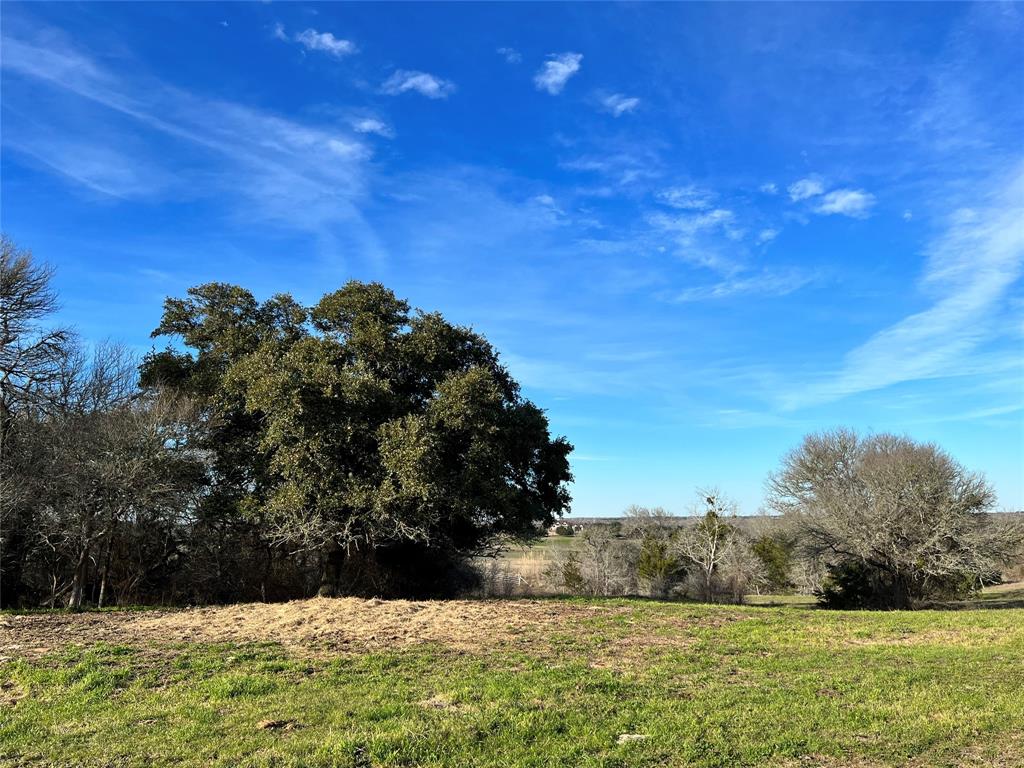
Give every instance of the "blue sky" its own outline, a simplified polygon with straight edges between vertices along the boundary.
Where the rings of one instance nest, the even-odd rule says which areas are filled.
[[[998,4],[623,4],[2,4],[2,223],[4,231],[57,268],[63,318],[90,340],[121,339],[145,352],[164,297],[211,279],[239,283],[263,297],[283,290],[309,302],[351,278],[382,281],[413,303],[483,331],[554,426],[575,444],[575,514],[616,514],[632,502],[685,511],[696,486],[719,486],[752,514],[762,502],[764,478],[807,431],[841,425],[937,441],[969,467],[987,473],[1006,508],[1024,505],[1024,5]]]

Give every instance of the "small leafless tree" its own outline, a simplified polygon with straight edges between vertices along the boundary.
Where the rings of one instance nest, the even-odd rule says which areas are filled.
[[[822,558],[818,556],[805,554],[794,559],[791,577],[796,592],[805,595],[811,595],[820,593],[824,587],[827,576],[827,568]]]
[[[733,543],[727,550],[718,570],[722,585],[733,602],[738,604],[743,602],[746,595],[753,593],[759,594],[770,582],[765,566],[752,550],[750,540],[741,533],[735,532]]]
[[[684,557],[692,564],[700,582],[701,598],[707,602],[713,602],[715,597],[715,579],[721,567],[732,555],[732,551],[737,543],[736,529],[728,520],[736,516],[737,505],[716,489],[698,491],[700,502],[691,509],[691,514],[700,517],[696,524],[685,529],[679,539],[679,548]]]
[[[623,595],[635,590],[635,559],[631,550],[634,543],[617,537],[609,526],[595,525],[586,528],[579,538],[581,545],[579,549],[580,568],[591,594],[603,596]]]

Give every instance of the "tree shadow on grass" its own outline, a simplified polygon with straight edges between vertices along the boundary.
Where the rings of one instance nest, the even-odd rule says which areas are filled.
[[[931,604],[927,607],[938,610],[988,610],[1011,609],[1024,609],[1024,595],[993,598],[984,598]]]

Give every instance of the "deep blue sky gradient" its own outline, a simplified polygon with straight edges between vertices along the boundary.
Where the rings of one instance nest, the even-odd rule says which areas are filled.
[[[575,443],[575,514],[616,514],[632,502],[685,511],[697,486],[716,485],[756,512],[768,471],[809,430],[842,425],[935,440],[994,482],[1004,507],[1024,508],[1024,7],[1016,4],[612,4],[3,3],[2,222],[4,231],[57,268],[64,319],[90,340],[121,339],[145,352],[164,297],[211,279],[239,283],[263,297],[282,290],[310,302],[351,278],[382,281],[416,305],[478,328],[494,343],[531,398],[548,410],[554,429]]]

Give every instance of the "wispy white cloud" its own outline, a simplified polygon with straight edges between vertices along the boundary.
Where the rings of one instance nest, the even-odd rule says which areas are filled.
[[[912,380],[958,375],[972,370],[968,363],[971,354],[981,345],[999,335],[1000,327],[997,319],[1008,289],[1020,278],[1024,267],[1024,164],[1020,164],[992,195],[979,195],[979,207],[959,210],[951,215],[945,232],[931,244],[921,287],[936,297],[933,305],[881,331],[846,355],[841,371],[801,391],[793,390],[782,401],[790,409],[837,400],[846,396]]]
[[[337,38],[330,32],[319,32],[315,29],[309,28],[295,35],[293,40],[309,50],[322,52],[334,57],[339,58],[356,53],[357,49],[354,43],[348,40]]]
[[[148,160],[124,152],[112,146],[104,146],[80,139],[68,139],[36,127],[31,136],[19,131],[8,130],[4,140],[5,149],[26,155],[37,163],[98,194],[121,199],[143,199],[161,197],[175,186],[174,176]]]
[[[560,162],[560,167],[568,170],[597,173],[608,178],[621,187],[633,185],[662,177],[663,171],[655,153],[638,151],[631,147],[629,151],[610,152],[602,154],[590,154]],[[602,197],[614,196],[615,191],[607,186],[589,190],[589,196]]]
[[[817,198],[813,211],[825,215],[843,215],[855,218],[866,218],[875,202],[874,196],[864,190],[843,188],[826,192],[826,187],[820,178],[812,176],[793,182],[787,189],[790,200],[796,202]]]
[[[778,188],[776,184],[772,182],[768,182],[763,184],[759,187],[760,191],[765,194],[774,195],[778,193]]]
[[[529,200],[549,213],[549,221],[563,221],[567,223],[568,219],[565,219],[566,213],[559,205],[555,198],[549,194],[538,194]]]
[[[795,182],[788,187],[788,191],[790,199],[795,202],[807,199],[824,193],[824,187],[821,181],[815,178],[804,178]]]
[[[534,82],[538,90],[545,91],[553,96],[561,93],[569,79],[581,69],[582,54],[570,52],[558,54],[552,54],[535,75]]]
[[[276,39],[284,42],[297,43],[308,50],[322,52],[334,57],[339,58],[356,53],[358,49],[354,43],[348,40],[335,37],[331,32],[319,32],[314,29],[310,28],[290,36],[282,23],[276,22],[271,29],[271,35]]]
[[[374,134],[379,135],[385,138],[394,138],[395,133],[392,127],[382,120],[372,117],[361,117],[353,120],[351,124],[353,129],[358,133],[365,134]]]
[[[788,295],[809,284],[813,280],[813,276],[797,270],[781,271],[764,270],[758,273],[734,277],[709,285],[688,288],[675,296],[675,302],[689,302],[724,299],[745,296],[779,297]]]
[[[765,228],[760,231],[757,238],[758,242],[762,244],[772,241],[779,235],[780,231],[774,228]]]
[[[1012,420],[1005,420],[1001,418],[1013,415],[1024,411],[1024,404],[1018,403],[981,408],[971,408],[966,410],[947,413],[930,412],[925,417],[902,421],[908,423],[932,426],[937,423],[958,422],[995,422],[1004,421],[1015,424],[1020,424],[1019,417]],[[945,404],[939,403],[940,407]]]
[[[868,216],[871,208],[875,202],[874,196],[862,190],[846,189],[839,189],[825,194],[815,209],[817,213],[828,215],[837,214],[857,218],[864,218]]]
[[[520,52],[514,48],[510,47],[499,47],[496,52],[504,58],[507,63],[512,64],[518,63],[522,61],[522,56]]]
[[[357,137],[337,129],[288,119],[235,103],[206,98],[151,78],[109,71],[64,39],[54,46],[52,33],[43,44],[11,37],[3,37],[5,77],[16,76],[51,94],[50,103],[77,110],[75,153],[60,150],[67,143],[18,121],[5,121],[5,143],[37,157],[46,157],[56,171],[93,189],[118,196],[136,197],[154,193],[152,179],[175,178],[172,192],[193,198],[206,196],[220,203],[235,204],[248,220],[255,216],[326,238],[335,227],[364,246],[368,255],[381,253],[378,244],[355,204],[366,192],[370,149]],[[191,172],[187,157],[201,157],[205,172]],[[16,110],[25,112],[13,101],[21,96],[5,85],[5,97]],[[119,135],[112,128],[128,120],[130,128]],[[139,171],[127,170],[133,162]]]
[[[735,219],[735,215],[731,210],[718,208],[704,213],[686,214],[672,214],[656,213],[648,216],[648,222],[660,230],[687,235],[693,235],[703,231],[719,228],[732,223]]]
[[[387,79],[382,86],[382,92],[388,95],[397,95],[412,91],[431,99],[445,99],[456,91],[456,85],[449,81],[431,74],[418,71],[398,70]]]
[[[600,98],[600,104],[602,109],[617,117],[621,116],[636,109],[640,103],[640,99],[636,97],[629,97],[616,93],[614,94],[606,95]]]
[[[701,212],[670,214],[658,212],[646,216],[647,223],[661,236],[669,238],[672,244],[671,251],[677,257],[694,265],[715,271],[721,274],[732,276],[743,270],[735,255],[735,243],[722,244],[721,236],[733,242],[742,234],[736,224],[736,217],[733,211],[720,208]]]
[[[696,210],[704,210],[710,208],[715,198],[715,194],[709,190],[692,185],[665,188],[656,193],[656,198],[664,204],[674,208]]]

